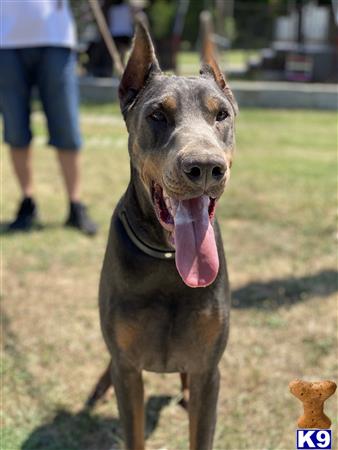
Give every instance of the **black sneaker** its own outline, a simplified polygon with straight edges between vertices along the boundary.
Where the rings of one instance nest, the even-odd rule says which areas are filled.
[[[14,221],[8,225],[7,230],[15,232],[16,231],[29,231],[35,228],[40,228],[37,219],[37,207],[33,199],[29,197],[25,197],[22,201],[18,209],[16,217]]]
[[[70,211],[69,216],[65,224],[65,226],[73,227],[78,229],[88,235],[95,235],[97,232],[97,225],[92,221],[88,215],[86,207],[82,203],[78,202],[70,202]]]

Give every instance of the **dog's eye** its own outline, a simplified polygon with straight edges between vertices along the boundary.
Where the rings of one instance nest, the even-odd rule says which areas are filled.
[[[216,121],[220,122],[221,121],[225,120],[229,115],[227,111],[224,109],[223,109],[219,111],[216,116]]]
[[[149,116],[153,121],[165,123],[167,120],[165,115],[162,111],[158,110],[154,110]]]

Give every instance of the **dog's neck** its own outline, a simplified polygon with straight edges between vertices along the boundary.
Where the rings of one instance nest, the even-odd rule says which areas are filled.
[[[171,250],[167,240],[166,232],[160,224],[156,216],[150,196],[140,178],[138,171],[131,165],[131,176],[129,184],[123,199],[123,207],[133,231],[140,240],[151,247],[164,251]]]

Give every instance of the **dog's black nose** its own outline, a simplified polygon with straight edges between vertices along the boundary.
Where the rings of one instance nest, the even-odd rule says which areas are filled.
[[[225,161],[223,158],[216,156],[212,157],[208,157],[200,158],[196,157],[192,158],[186,158],[182,160],[181,164],[182,170],[184,174],[189,180],[195,184],[206,187],[206,189],[221,182],[224,178],[227,170],[227,166]]]

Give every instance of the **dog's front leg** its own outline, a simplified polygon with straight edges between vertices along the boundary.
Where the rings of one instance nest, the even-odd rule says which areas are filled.
[[[142,373],[132,368],[121,367],[113,363],[112,362],[111,373],[117,399],[120,418],[124,430],[125,444],[127,450],[144,450],[144,398]]]
[[[190,450],[212,450],[213,439],[216,421],[216,411],[219,388],[219,381],[220,377],[218,367],[211,371],[205,373],[189,374],[189,386],[190,390],[189,405],[189,415],[190,445]]]

